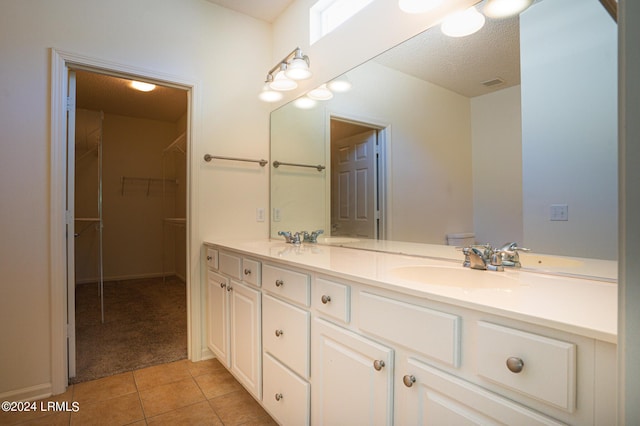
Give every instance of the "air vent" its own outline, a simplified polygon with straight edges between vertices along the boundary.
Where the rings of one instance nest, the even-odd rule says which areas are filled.
[[[498,77],[482,82],[481,84],[485,86],[486,87],[491,87],[503,84],[504,82],[504,80]]]

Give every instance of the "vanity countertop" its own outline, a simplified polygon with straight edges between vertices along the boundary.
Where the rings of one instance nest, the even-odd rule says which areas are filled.
[[[458,261],[444,260],[316,244],[291,245],[282,241],[265,239],[248,241],[232,240],[208,241],[204,244],[216,245],[240,252],[273,260],[294,267],[299,267],[345,279],[425,299],[437,301],[538,324],[616,344],[617,336],[617,283],[585,278],[563,276],[506,268],[504,272],[480,271],[462,267],[462,253]]]

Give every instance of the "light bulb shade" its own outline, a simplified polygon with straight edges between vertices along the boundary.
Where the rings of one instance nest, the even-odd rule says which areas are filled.
[[[270,88],[268,83],[265,83],[265,84],[262,91],[261,91],[259,95],[259,99],[266,102],[276,102],[282,99],[284,95],[280,92],[273,90]]]
[[[504,18],[517,15],[526,9],[532,4],[533,0],[487,0],[483,10],[484,15],[491,18]]]
[[[295,80],[302,80],[310,78],[313,75],[306,60],[302,57],[298,58],[296,56],[288,65],[285,74],[288,78]]]
[[[467,10],[455,13],[449,16],[441,25],[441,30],[445,35],[453,37],[463,37],[475,33],[483,27],[485,22],[485,17],[472,6]]]
[[[406,13],[415,14],[424,13],[434,9],[442,4],[444,0],[399,0],[398,6],[402,11]]]
[[[156,87],[156,85],[149,83],[137,81],[132,81],[130,84],[132,88],[136,89],[136,90],[144,92],[148,92],[154,90]]]
[[[350,90],[352,88],[352,84],[350,82],[346,77],[342,77],[342,78],[330,81],[331,82],[327,83],[327,87],[333,92],[338,93],[346,92]]]
[[[288,78],[285,74],[284,70],[281,69],[275,76],[272,82],[269,83],[269,88],[280,91],[287,91],[295,89],[298,85],[295,81]]]
[[[310,91],[307,94],[308,97],[315,100],[328,100],[332,98],[333,98],[333,93],[328,89],[326,84],[323,84],[317,88]]]
[[[299,108],[302,109],[308,109],[312,108],[316,105],[316,101],[306,96],[302,96],[304,97],[300,97],[294,101],[294,105]]]

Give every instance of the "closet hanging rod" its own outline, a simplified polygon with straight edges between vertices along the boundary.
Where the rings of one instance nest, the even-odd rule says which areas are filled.
[[[273,166],[277,169],[280,165],[293,166],[297,167],[314,168],[320,172],[325,169],[325,166],[319,165],[311,165],[305,164],[291,163],[281,162],[277,160],[273,162]]]
[[[261,159],[260,160],[248,159],[232,157],[217,156],[213,156],[209,154],[205,154],[203,159],[207,162],[209,162],[213,159],[227,160],[234,161],[248,162],[259,163],[261,167],[264,167],[268,162],[267,160]]]

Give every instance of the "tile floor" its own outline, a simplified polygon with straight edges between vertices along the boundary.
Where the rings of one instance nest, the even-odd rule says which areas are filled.
[[[66,393],[52,397],[44,401],[68,402],[70,408],[72,402],[77,402],[79,408],[77,412],[0,412],[0,425],[133,425],[137,426],[148,425],[276,425],[276,423],[222,365],[217,360],[213,359],[195,363],[185,360],[146,368],[69,386]]]

